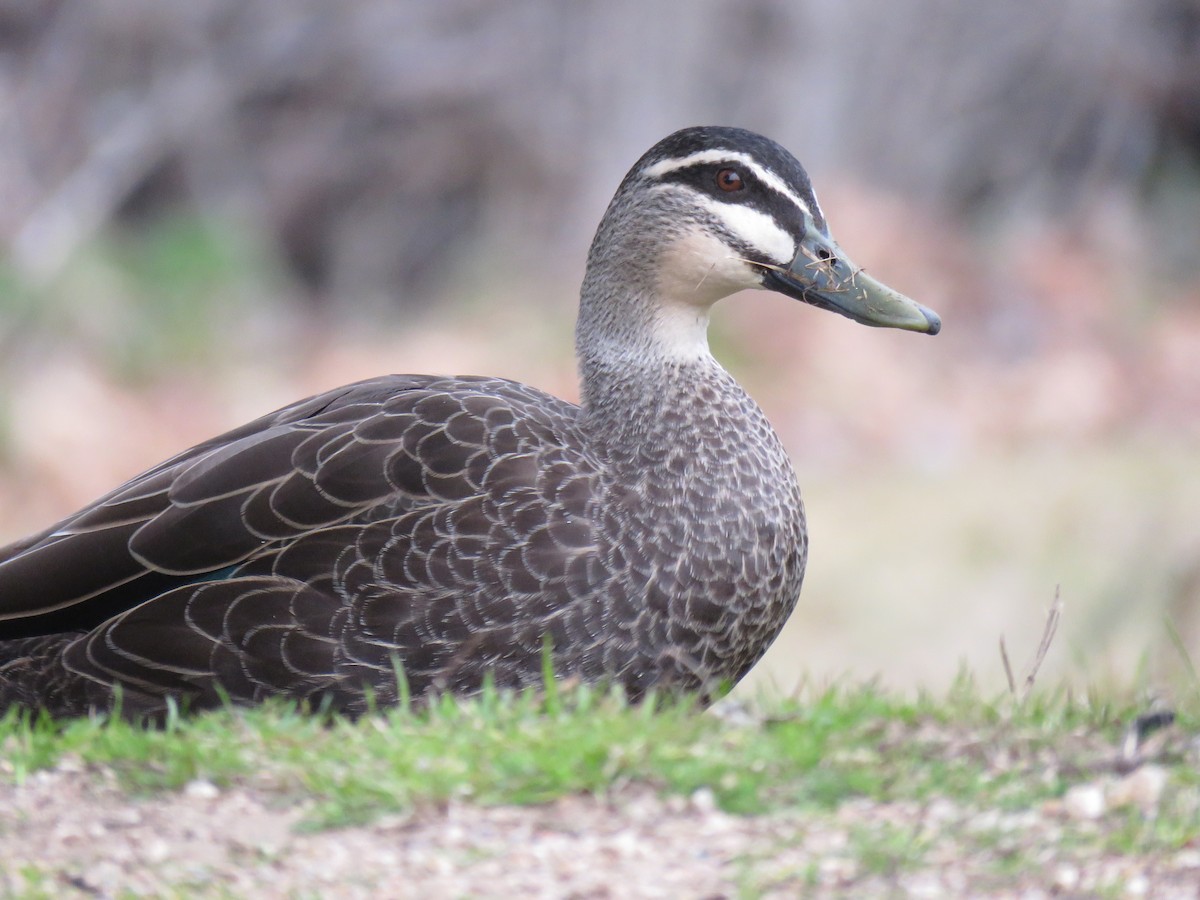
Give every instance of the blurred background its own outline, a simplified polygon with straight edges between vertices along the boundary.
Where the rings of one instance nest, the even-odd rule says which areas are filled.
[[[1005,685],[997,642],[1004,635],[1019,676],[1058,588],[1065,613],[1042,680],[1195,693],[1200,655],[1200,0],[1012,0],[1004,4],[917,0],[615,0],[566,4],[547,0],[189,0],[0,0],[0,543],[42,527],[173,452],[285,403],[350,380],[388,372],[496,373],[576,399],[571,327],[589,237],[623,172],[657,139],[685,124],[740,124],[780,140],[806,164],[837,238],[860,265],[944,316],[936,339],[867,329],[774,295],[740,295],[717,308],[713,349],[765,408],[792,452],[807,500],[812,540],[809,574],[797,613],[750,687],[878,676],[888,686],[944,688],[964,667],[991,689]]]

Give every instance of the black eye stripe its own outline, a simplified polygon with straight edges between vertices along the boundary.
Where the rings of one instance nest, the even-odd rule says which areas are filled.
[[[791,198],[759,179],[754,170],[736,160],[697,163],[671,170],[658,178],[661,183],[682,185],[705,197],[727,204],[748,206],[772,217],[780,228],[791,235],[802,236],[805,230],[805,213]],[[717,173],[724,169],[733,169],[741,175],[744,185],[743,190],[731,192],[722,191],[716,184]]]
[[[757,191],[768,190],[774,191],[761,182],[753,170],[732,160],[709,163],[698,163],[672,170],[658,179],[665,183],[673,182],[687,185],[707,194],[720,197],[728,202],[745,202],[749,195]],[[717,186],[718,173],[726,169],[731,169],[741,176],[743,183],[743,190],[732,192],[721,191]]]

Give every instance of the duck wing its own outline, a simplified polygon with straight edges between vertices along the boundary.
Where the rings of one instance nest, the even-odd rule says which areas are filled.
[[[573,432],[576,407],[530,388],[500,379],[387,376],[350,385],[295,403],[190,449],[145,472],[46,531],[0,549],[0,641],[59,632],[89,630],[112,617],[177,588],[231,577],[234,568],[261,557],[272,557],[301,538],[343,523],[392,518],[406,510],[455,503],[478,492],[488,471],[542,443],[561,444],[563,430]]]
[[[589,513],[596,469],[589,463],[577,425],[578,408],[534,389],[501,379],[392,376],[363,382],[294,404],[173,457],[43,533],[0,552],[0,699],[74,714],[112,701],[112,685],[121,684],[126,714],[160,714],[169,695],[199,708],[229,698],[250,703],[274,695],[329,698],[337,708],[362,710],[368,683],[396,690],[395,665],[413,673],[415,695],[437,686],[478,682],[487,666],[508,659],[516,671],[538,670],[545,622],[601,578]]]

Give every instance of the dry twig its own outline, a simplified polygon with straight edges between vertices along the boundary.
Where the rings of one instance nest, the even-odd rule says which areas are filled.
[[[1003,635],[999,638],[1000,652],[1010,692],[1022,705],[1032,692],[1039,671],[1047,655],[1056,633],[1062,613],[1063,605],[1061,597],[1060,586],[1056,586],[1054,600],[1049,610],[1039,645],[1022,681],[1022,689],[1018,699],[1016,683]]]

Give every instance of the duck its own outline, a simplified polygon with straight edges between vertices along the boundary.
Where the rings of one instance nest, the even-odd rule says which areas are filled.
[[[937,314],[882,284],[850,261],[833,237],[804,168],[781,144],[740,127],[700,126],[679,130],[653,145],[626,174],[603,215],[588,253],[575,334],[581,399],[577,405],[516,381],[484,376],[391,375],[364,380],[299,401],[177,454],[39,533],[0,548],[0,709],[38,710],[56,717],[113,713],[137,719],[283,698],[305,708],[349,714],[444,695],[471,696],[490,684],[502,690],[538,689],[546,676],[620,689],[634,702],[650,694],[689,695],[706,704],[744,677],[772,643],[797,604],[808,555],[805,513],[791,458],[763,412],[710,352],[706,330],[714,303],[747,288],[771,291],[864,324],[934,335],[942,325]]]

